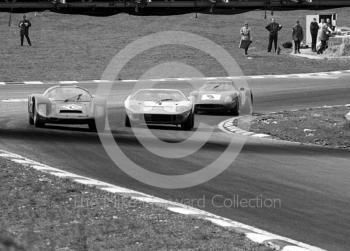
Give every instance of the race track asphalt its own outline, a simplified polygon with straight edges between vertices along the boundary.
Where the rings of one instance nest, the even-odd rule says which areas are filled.
[[[124,173],[107,155],[97,135],[83,126],[74,127],[56,126],[52,125],[40,129],[29,126],[25,102],[11,103],[0,102],[0,148],[16,153],[46,164],[76,173],[147,193],[170,200],[184,202],[219,215],[264,229],[265,230],[330,250],[350,250],[350,150],[332,149],[259,139],[248,138],[239,155],[225,171],[209,181],[191,188],[181,189],[163,189],[143,184]],[[114,137],[125,154],[131,159],[146,169],[163,174],[183,174],[198,170],[217,159],[232,141],[239,143],[240,136],[224,134],[214,126],[231,116],[224,114],[199,114],[196,118],[196,125],[201,122],[213,127],[199,129],[205,134],[214,129],[210,138],[198,152],[181,159],[162,158],[151,153],[141,144],[145,142],[157,147],[155,140],[146,136],[141,140],[137,139],[131,130],[124,127],[124,113],[122,108],[115,106],[110,110],[110,122]],[[258,79],[249,81],[254,93],[254,112],[259,113],[315,106],[346,104],[350,103],[350,74],[334,78],[286,79]],[[186,132],[170,127],[152,127],[152,133],[165,141],[173,143],[167,145],[166,151],[180,154],[184,151],[175,145],[190,136],[193,132]],[[0,100],[11,98],[25,98],[29,93],[41,93],[48,85],[37,85],[15,86],[0,86]],[[256,198],[261,195],[264,200],[273,199],[281,203],[274,208],[265,207],[247,208],[229,204],[235,200]],[[120,101],[131,89],[132,85],[120,85],[110,94]],[[96,90],[96,83],[86,84],[87,89]],[[197,144],[198,139],[187,143],[189,149]],[[187,90],[186,85],[179,84],[178,88]]]

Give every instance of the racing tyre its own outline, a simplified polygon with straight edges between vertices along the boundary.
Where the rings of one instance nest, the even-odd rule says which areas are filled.
[[[232,115],[237,116],[239,116],[239,102],[237,98],[236,102],[236,106],[232,109]]]
[[[131,126],[130,120],[127,114],[125,117],[125,127],[131,127]]]
[[[194,125],[194,114],[191,114],[183,124],[181,124],[181,128],[184,130],[189,131],[193,129]]]
[[[34,125],[34,120],[29,113],[28,121],[30,125]]]
[[[96,120],[93,120],[89,122],[88,125],[89,129],[92,131],[96,132],[97,131],[97,127],[95,121]]]
[[[89,129],[92,131],[97,132],[97,130],[98,128],[96,123],[97,122],[100,129],[104,131],[106,122],[106,118],[105,116],[101,118],[98,118],[97,121],[95,121],[95,119],[91,120],[88,124]]]
[[[35,108],[34,108],[33,123],[35,126],[36,127],[44,127],[45,123],[40,120],[40,117]]]

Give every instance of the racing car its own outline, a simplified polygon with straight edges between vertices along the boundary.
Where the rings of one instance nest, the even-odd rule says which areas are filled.
[[[222,110],[223,111],[229,112],[234,115],[238,116],[240,112],[240,108],[242,96],[242,91],[244,91],[244,88],[238,89],[232,81],[209,81],[197,90],[190,93],[194,100],[195,106],[195,112],[202,111]],[[252,102],[253,95],[249,89],[250,96]]]
[[[97,127],[102,130],[105,128],[106,113],[106,99],[104,98],[91,95],[89,91],[75,85],[59,85],[48,88],[43,94],[33,94],[28,97],[28,102],[29,124],[38,127],[43,127],[46,123],[61,124],[88,124],[90,129],[96,131]]]
[[[180,125],[183,130],[191,130],[194,126],[194,106],[192,101],[179,90],[171,89],[140,89],[126,98],[124,105],[126,110],[125,125],[126,127],[130,127],[131,123],[160,124]]]

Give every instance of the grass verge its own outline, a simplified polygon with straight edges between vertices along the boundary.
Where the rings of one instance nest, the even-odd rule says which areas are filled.
[[[243,235],[230,230],[224,229],[202,220],[173,213],[155,205],[143,203],[72,182],[66,179],[61,179],[0,159],[0,175],[1,179],[0,190],[1,197],[0,226],[0,250],[140,250],[254,250],[258,251],[270,249],[250,242]]]
[[[99,79],[112,57],[118,53],[130,43],[142,37],[156,32],[173,30],[190,32],[208,38],[223,48],[237,61],[245,75],[299,73],[350,69],[350,60],[315,60],[289,56],[290,50],[282,50],[282,56],[267,52],[268,35],[265,27],[271,17],[269,12],[268,20],[264,20],[264,10],[252,10],[230,14],[213,15],[200,13],[196,19],[194,13],[163,16],[141,16],[124,13],[104,17],[73,14],[63,14],[50,12],[26,13],[32,23],[30,34],[34,46],[20,46],[19,33],[17,25],[23,14],[17,13],[12,15],[12,25],[8,27],[9,13],[0,12],[0,81],[63,80],[84,80]],[[139,77],[153,66],[170,61],[180,62],[192,66],[207,76],[223,76],[227,74],[219,63],[208,55],[208,51],[201,52],[195,49],[183,46],[166,45],[149,50],[138,55],[127,64],[118,77],[124,79],[134,79]],[[287,11],[275,11],[274,15],[283,27],[279,35],[279,43],[292,40],[292,28],[298,18],[305,28],[305,15],[318,13],[318,10],[289,10]],[[247,20],[252,28],[253,43],[250,49],[251,60],[244,56],[244,52],[238,48],[240,38],[239,29]],[[342,26],[350,26],[349,12],[350,8],[327,9],[327,12],[338,12],[338,24]],[[185,76],[171,76],[175,77],[187,77]]]
[[[285,111],[272,114],[262,115],[255,117],[251,125],[250,131],[268,134],[284,140],[328,146],[340,148],[350,148],[350,128],[344,116],[349,112],[349,107],[343,106],[339,107],[311,108],[298,111]]]

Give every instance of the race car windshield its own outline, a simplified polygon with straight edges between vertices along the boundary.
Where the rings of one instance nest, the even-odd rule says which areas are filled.
[[[164,102],[172,102],[185,101],[186,97],[181,93],[176,91],[150,91],[146,90],[144,91],[140,91],[133,96],[132,99],[134,100],[141,101],[145,101]]]
[[[43,95],[45,95],[49,98],[50,98],[57,101],[74,102],[86,102],[91,101],[91,97],[89,93],[83,89],[77,88],[62,87],[58,87],[48,91],[48,92]]]
[[[225,83],[220,83],[210,82],[212,83],[207,83],[203,85],[200,89],[200,90],[205,91],[230,91],[234,90],[233,84],[229,82]]]

